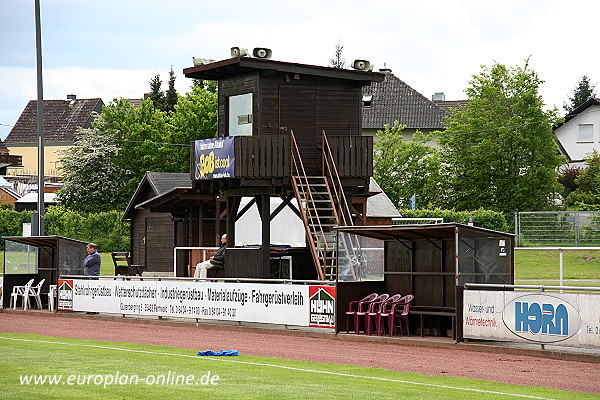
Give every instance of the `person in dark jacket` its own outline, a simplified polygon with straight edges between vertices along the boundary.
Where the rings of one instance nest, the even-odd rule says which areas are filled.
[[[194,276],[196,278],[207,279],[207,270],[214,266],[218,266],[220,267],[224,266],[225,260],[225,252],[227,244],[227,234],[223,234],[221,238],[221,244],[217,251],[214,253],[210,259],[197,264]]]
[[[84,276],[99,276],[100,274],[101,261],[101,257],[97,250],[97,245],[93,243],[89,243],[86,247],[86,252],[87,250],[88,255],[83,261]]]

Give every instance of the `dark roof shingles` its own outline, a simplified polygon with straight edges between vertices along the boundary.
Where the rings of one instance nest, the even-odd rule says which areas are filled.
[[[75,139],[75,133],[79,127],[89,128],[93,119],[92,112],[102,112],[103,101],[99,98],[91,99],[59,100],[44,100],[44,138],[46,142],[73,142]],[[5,140],[6,144],[17,143],[37,143],[37,100],[30,100],[16,123]]]
[[[363,95],[372,95],[371,107],[363,107],[363,128],[370,129],[381,129],[386,125],[391,125],[396,121],[410,129],[443,129],[445,120],[449,113],[446,109],[439,107],[433,102],[412,88],[389,71],[385,71],[385,78],[382,83],[374,82],[369,86],[363,87]]]

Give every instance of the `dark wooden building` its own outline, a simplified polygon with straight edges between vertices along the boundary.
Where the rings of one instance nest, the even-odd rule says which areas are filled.
[[[142,203],[134,202],[136,212],[151,213],[168,213],[181,225],[175,225],[177,246],[216,246],[222,233],[228,232],[228,246],[224,276],[262,278],[271,277],[271,222],[287,206],[302,220],[307,239],[305,248],[291,249],[295,279],[335,279],[335,234],[332,230],[333,225],[365,224],[369,183],[373,168],[373,138],[361,136],[361,87],[384,79],[382,74],[365,71],[346,70],[245,57],[237,57],[184,69],[185,77],[218,81],[218,139],[200,146],[220,148],[227,141],[232,150],[224,157],[192,149],[191,158],[191,186],[156,194]],[[254,247],[235,247],[236,223],[251,206],[257,206],[261,220],[260,227],[262,240]],[[210,164],[210,157],[216,157],[216,167],[231,163],[228,173],[203,175]],[[144,252],[134,238],[132,242],[134,261],[141,262]],[[281,198],[281,204],[274,210],[270,209],[271,197]],[[253,198],[248,206],[239,207],[244,196]],[[141,237],[141,227],[134,227],[133,237]],[[176,274],[185,276],[186,270],[183,264]],[[128,206],[127,217],[133,208]]]

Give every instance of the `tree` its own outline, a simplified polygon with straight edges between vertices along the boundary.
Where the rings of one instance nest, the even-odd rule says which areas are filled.
[[[162,89],[162,82],[160,78],[160,74],[158,73],[149,81],[150,87],[150,92],[148,97],[153,103],[155,108],[162,110],[165,105],[165,95]]]
[[[567,201],[568,204],[577,206],[581,209],[588,209],[590,205],[595,206],[600,205],[600,153],[594,149],[589,155],[585,162],[587,167],[581,171],[575,181],[577,185],[577,189],[569,194]]]
[[[551,127],[557,119],[557,110],[543,111],[544,104],[538,90],[543,82],[525,61],[525,66],[512,68],[496,63],[489,68],[483,65],[481,74],[474,75],[466,92],[468,99],[467,107],[453,114],[447,121],[447,129],[440,133],[439,141],[444,161],[452,172],[449,180],[454,207],[459,210],[471,210],[483,208],[506,212],[548,209],[547,195],[557,191],[556,170],[564,161],[558,154]]]
[[[395,205],[401,207],[408,208],[408,200],[416,193],[418,208],[431,208],[440,207],[445,203],[444,195],[445,191],[440,189],[443,181],[444,183],[442,168],[438,150],[425,144],[431,139],[431,135],[425,135],[417,131],[413,136],[411,141],[405,141],[401,134],[403,127],[396,121],[392,127],[386,125],[383,131],[378,131],[376,140],[374,144],[374,178]]]
[[[134,107],[128,100],[120,98],[114,100],[103,108],[102,114],[97,117],[93,125],[102,134],[114,137],[117,142],[119,149],[118,157],[115,157],[114,162],[122,168],[131,171],[129,175],[122,177],[116,176],[112,179],[124,179],[125,191],[131,196],[146,171],[167,172],[177,172],[181,171],[181,166],[176,164],[170,159],[171,147],[169,140],[169,133],[170,127],[167,114],[155,108],[153,101],[149,98],[142,101],[140,107]],[[125,207],[127,203],[120,203],[117,208]]]
[[[216,137],[218,132],[217,123],[217,96],[216,92],[210,90],[210,86],[206,88],[198,86],[193,86],[191,92],[180,98],[170,119],[171,130],[168,139],[169,143],[182,144],[188,144],[195,140],[210,138]],[[189,158],[190,156],[189,147],[177,146],[172,146],[170,150],[171,152],[169,159],[181,167],[181,172],[189,171]]]
[[[169,72],[169,76],[168,89],[165,94],[164,105],[166,106],[161,110],[169,112],[173,112],[178,101],[178,96],[175,87],[175,83],[176,77],[173,70],[172,65]]]
[[[346,63],[342,55],[344,46],[343,46],[339,40],[338,41],[335,47],[335,49],[334,58],[330,59],[330,66],[334,68],[338,68],[342,69],[345,68]]]
[[[64,206],[74,210],[86,212],[94,212],[107,211],[115,209],[115,203],[125,204],[129,197],[124,189],[126,180],[121,178],[129,176],[131,172],[115,163],[115,157],[120,153],[115,136],[101,134],[97,129],[79,129],[77,133],[78,137],[75,146],[59,151],[64,186],[57,194]]]
[[[578,188],[577,180],[582,170],[582,168],[574,166],[563,166],[560,170],[557,180],[564,188],[564,193],[563,191],[565,197]]]
[[[103,192],[102,199],[96,199],[99,203],[109,205],[113,210],[125,208],[146,171],[165,172],[189,172],[190,143],[194,140],[215,137],[217,133],[217,95],[209,89],[195,86],[190,93],[180,97],[172,112],[164,112],[156,108],[151,99],[144,99],[139,107],[135,107],[126,99],[115,99],[104,107],[102,114],[96,116],[93,126],[97,146],[104,146],[100,139],[112,144],[110,158],[106,154],[107,159],[117,172],[110,173],[100,168],[80,169],[76,167],[68,170],[69,178],[73,183],[82,182],[90,185],[96,180],[104,182],[109,176],[111,182],[110,191]],[[65,193],[66,204],[79,211],[86,209],[74,198],[68,197],[73,190],[69,189]],[[71,154],[69,150],[61,154],[61,160],[70,165],[75,164],[70,161]],[[78,143],[88,143],[82,139]],[[86,199],[82,205],[89,204]],[[81,155],[86,153],[76,152]]]
[[[569,98],[569,102],[563,104],[563,107],[568,114],[574,111],[578,107],[590,98],[596,96],[595,91],[595,85],[590,84],[590,80],[585,74],[580,80],[577,85],[577,87],[573,90],[573,94]]]

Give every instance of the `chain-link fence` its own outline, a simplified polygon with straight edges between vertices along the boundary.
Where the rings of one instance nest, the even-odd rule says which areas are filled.
[[[574,247],[587,246],[600,246],[600,212],[584,211],[552,211],[550,212],[521,212],[515,213],[515,234],[517,235],[516,246],[520,247],[537,246],[541,247],[556,246]]]

